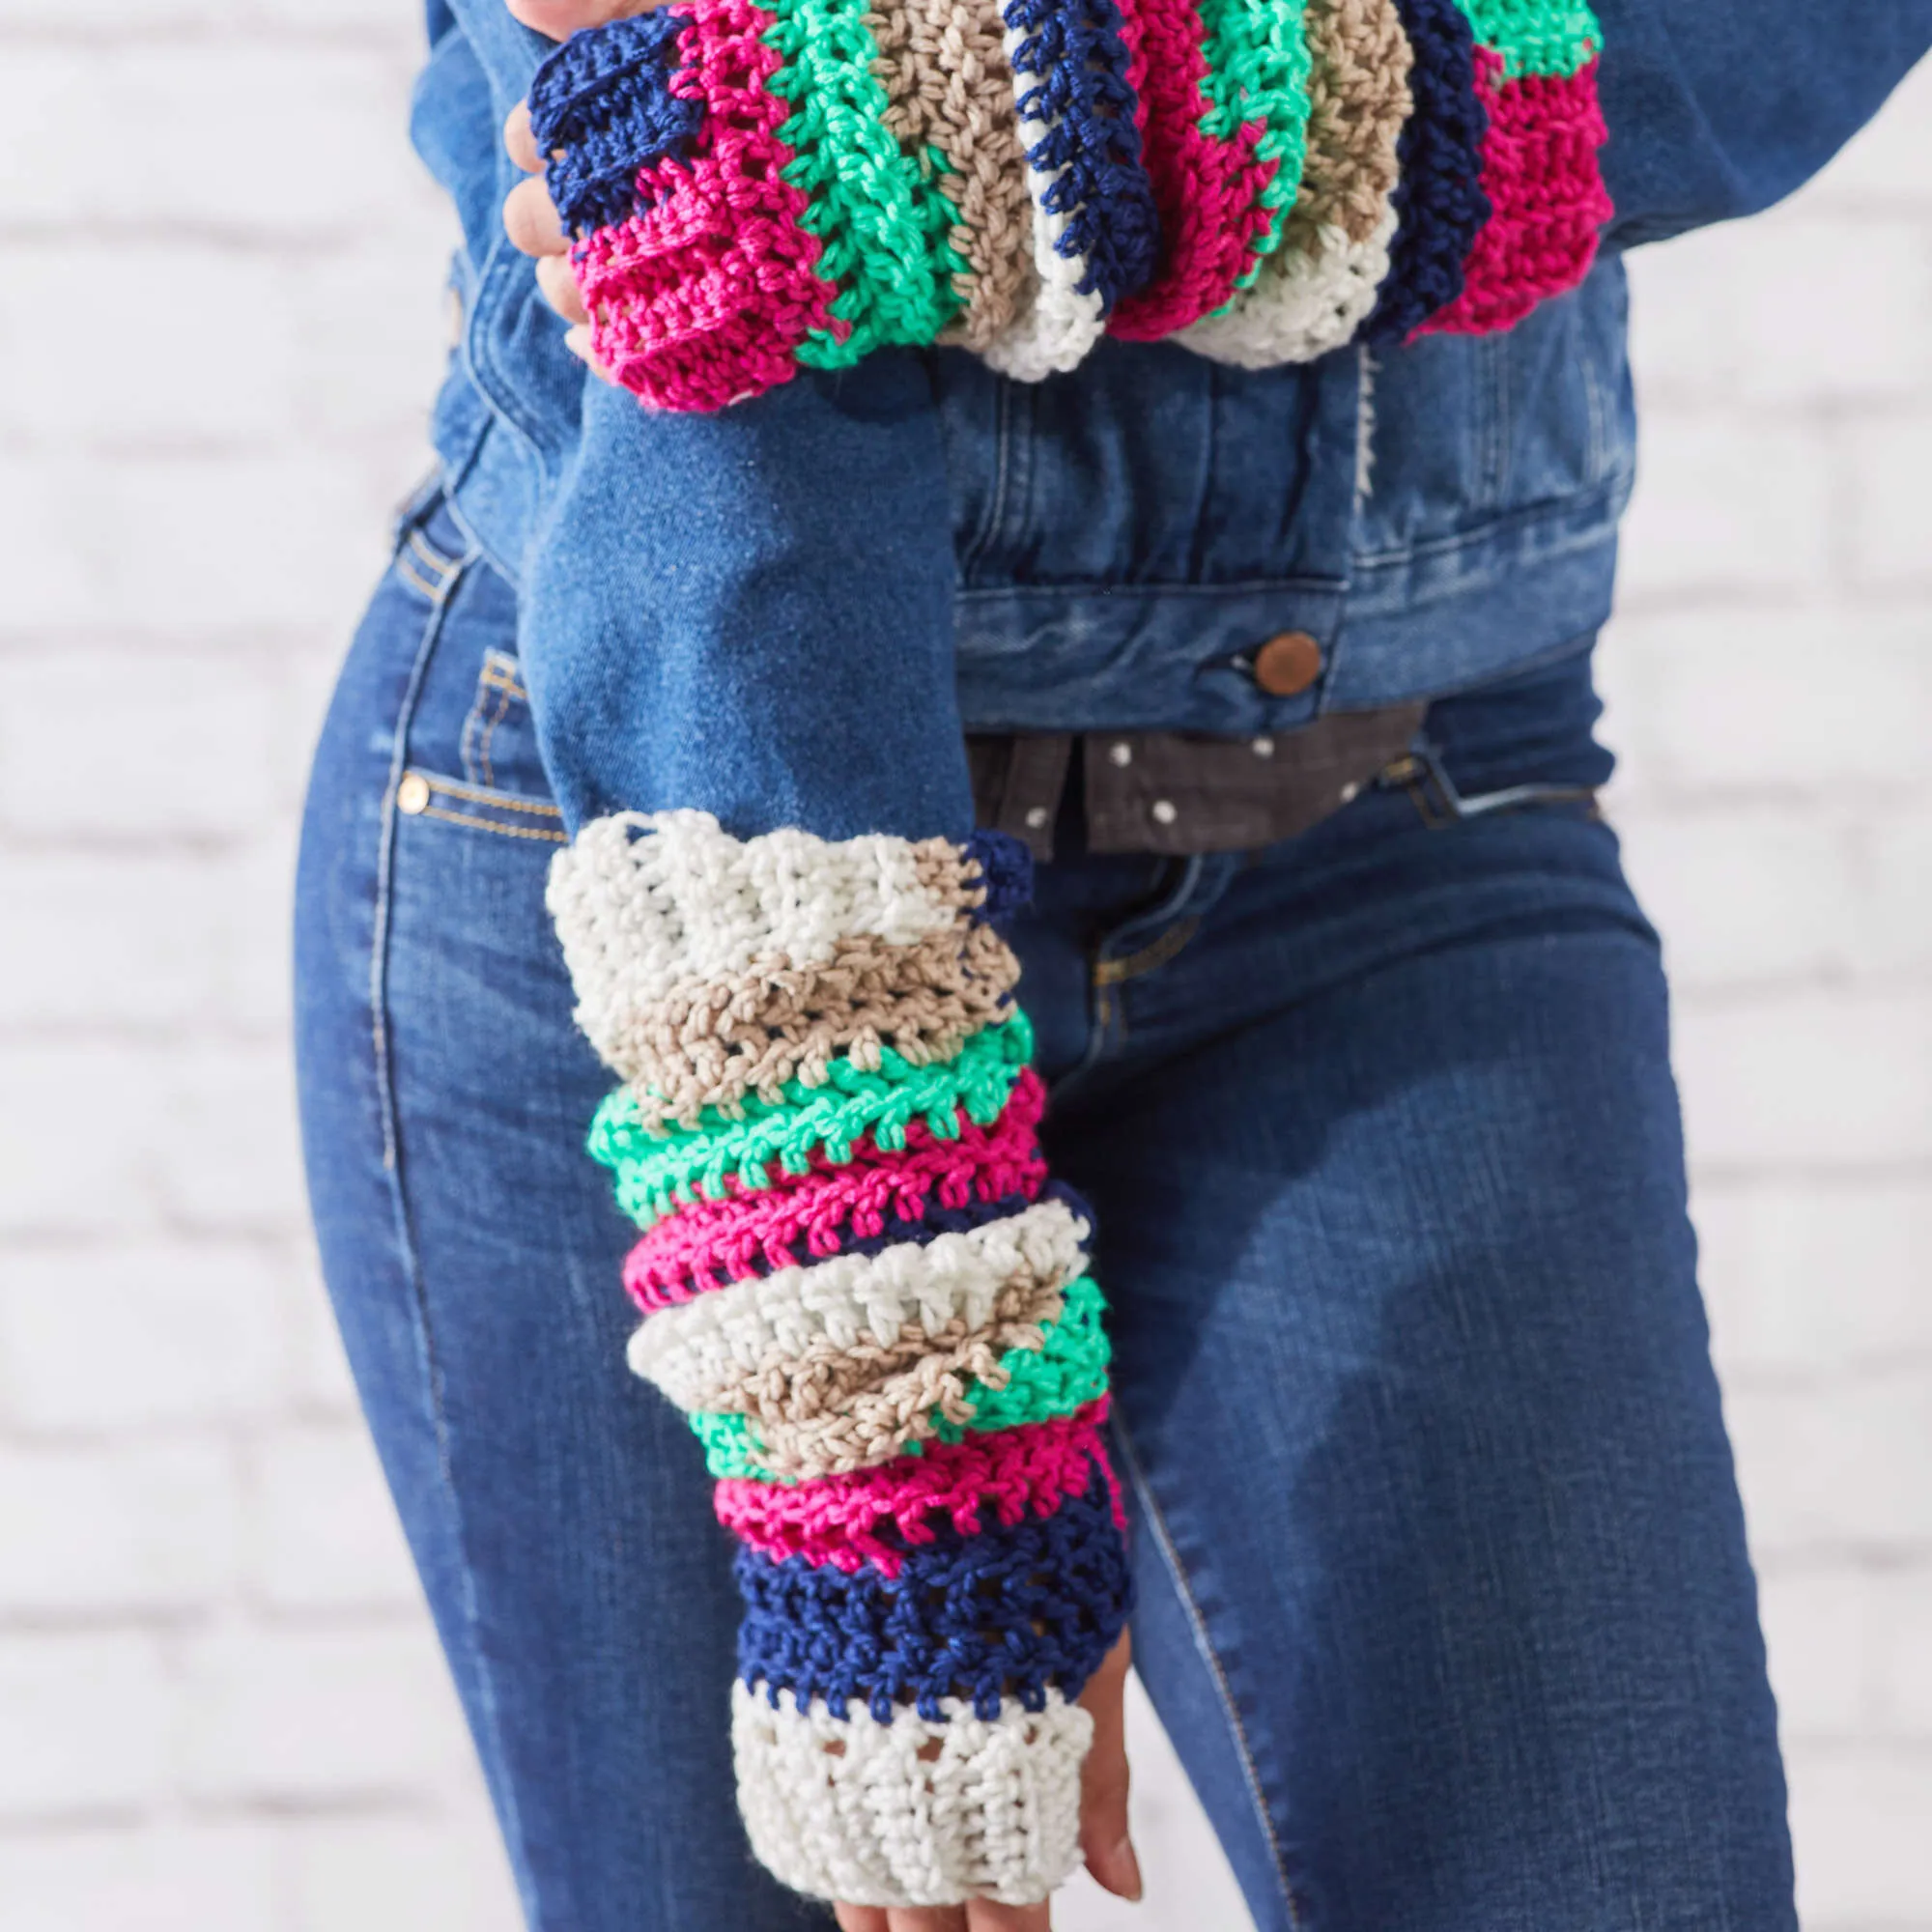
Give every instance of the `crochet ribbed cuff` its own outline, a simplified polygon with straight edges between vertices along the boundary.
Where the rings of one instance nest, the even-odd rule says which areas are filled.
[[[1587,274],[1609,207],[1597,158],[1606,136],[1596,95],[1601,30],[1581,0],[678,0],[657,12],[576,35],[544,63],[531,86],[531,117],[601,363],[652,407],[714,411],[814,368],[844,368],[879,347],[958,343],[1023,381],[1074,368],[1105,332],[1139,341],[1175,337],[1201,354],[1248,367],[1310,359],[1349,344],[1504,329]]]
[[[641,1232],[624,1279],[644,1319],[630,1343],[630,1364],[687,1414],[716,1478],[716,1513],[741,1544],[735,1571],[744,1607],[731,1721],[741,1806],[755,1854],[784,1883],[817,1896],[883,1906],[1040,1900],[1078,1863],[1079,1778],[1093,1725],[1075,1700],[1124,1627],[1131,1598],[1121,1496],[1100,1437],[1108,1401],[1102,1302],[1086,1264],[1092,1218],[1078,1196],[1050,1179],[1037,1135],[1044,1099],[1001,923],[1028,891],[1025,850],[993,834],[957,845],[873,836],[834,843],[790,831],[739,841],[699,811],[594,820],[554,861],[548,899],[576,989],[578,1023],[622,1082],[599,1111],[589,1144]]]

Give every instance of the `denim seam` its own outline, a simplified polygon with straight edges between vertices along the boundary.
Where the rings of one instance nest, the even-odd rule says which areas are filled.
[[[442,578],[434,582],[425,580],[413,566],[408,556],[399,554],[394,563],[394,570],[424,596],[434,606],[440,608],[448,597],[451,580]]]
[[[1223,1667],[1176,1548],[1162,1510],[1151,1490],[1119,1406],[1114,1410],[1113,1424],[1134,1491],[1140,1499],[1165,1567],[1181,1601],[1200,1659],[1207,1664],[1231,1731],[1258,1819],[1272,1858],[1291,1927],[1296,1932],[1309,1932],[1295,1898],[1285,1852],[1273,1822],[1257,1764]]]
[[[449,811],[429,806],[416,815],[481,830],[511,838],[561,845],[568,843],[567,836],[557,831],[500,824],[475,815]]]
[[[426,620],[396,720],[390,770],[383,805],[368,986],[375,1081],[383,1136],[383,1152],[398,1243],[414,1303],[416,1338],[437,1446],[438,1463],[462,1558],[464,1616],[472,1667],[497,1771],[492,1793],[502,1805],[501,1824],[504,1839],[515,1846],[526,1871],[531,1868],[499,1723],[498,1706],[487,1651],[480,1640],[474,1567],[469,1561],[463,1505],[450,1460],[441,1377],[412,1221],[403,1181],[393,1067],[386,1019],[393,871],[398,818],[397,790],[406,770],[409,733],[428,668],[446,619],[448,596],[437,599]],[[467,557],[456,564],[452,583],[460,580],[474,559]]]

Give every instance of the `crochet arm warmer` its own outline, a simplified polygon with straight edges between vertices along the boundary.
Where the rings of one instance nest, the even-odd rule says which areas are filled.
[[[1584,0],[676,0],[658,12],[576,36],[547,61],[532,83],[531,111],[600,359],[619,383],[660,410],[716,411],[811,369],[842,369],[879,347],[958,343],[1024,381],[1073,368],[1105,333],[1139,341],[1174,336],[1204,355],[1248,366],[1311,359],[1349,343],[1506,328],[1586,274],[1610,210],[1597,160],[1606,135],[1597,100],[1598,23]]]
[[[1043,1099],[1002,922],[1028,891],[1024,848],[985,833],[965,843],[869,836],[833,842],[792,830],[739,840],[697,810],[596,819],[554,862],[549,901],[577,991],[579,1023],[621,1082],[598,1114],[590,1144],[641,1232],[624,1276],[641,1315],[630,1362],[687,1414],[710,1463],[720,1520],[736,1536],[744,1616],[732,1719],[741,1805],[755,1854],[786,1884],[820,1896],[880,1905],[1040,1900],[1078,1861],[1079,1779],[1092,1723],[1074,1699],[1123,1628],[1130,1598],[1120,1499],[1098,1431],[1108,1406],[1100,1293],[1087,1271],[1088,1212],[1049,1178],[1036,1138]]]

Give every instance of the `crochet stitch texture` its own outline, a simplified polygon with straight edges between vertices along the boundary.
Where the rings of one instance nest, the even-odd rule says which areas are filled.
[[[742,1805],[754,1850],[785,1882],[822,1896],[901,1905],[1043,1898],[1078,1861],[1078,1776],[1092,1727],[1073,1700],[1123,1630],[1131,1600],[1121,1496],[1103,1446],[1107,1354],[1084,1203],[1050,1180],[1036,1138],[1044,1101],[1025,1015],[1010,1002],[1018,968],[997,928],[1025,894],[1024,849],[987,834],[966,846],[868,838],[833,844],[787,831],[741,842],[696,812],[596,820],[554,863],[549,895],[586,1030],[624,1083],[601,1107],[589,1143],[644,1232],[625,1273],[644,1319],[629,1344],[630,1366],[686,1413],[719,1483],[716,1514],[742,1543],[735,1573],[744,1606],[732,1729]]]
[[[961,343],[1007,376],[1032,382],[1076,366],[1105,332],[1141,342],[1176,335],[1198,352],[1252,368],[1434,331],[1503,330],[1586,274],[1610,210],[1597,159],[1605,135],[1595,84],[1603,35],[1585,0],[674,0],[668,8],[573,37],[538,70],[530,106],[601,363],[651,407],[709,411],[759,393],[805,368],[842,369],[882,347]]]

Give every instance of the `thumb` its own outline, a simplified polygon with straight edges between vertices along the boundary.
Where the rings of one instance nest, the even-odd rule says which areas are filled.
[[[1138,1902],[1143,1892],[1142,1875],[1130,1837],[1128,1809],[1129,1775],[1124,1737],[1124,1688],[1130,1662],[1130,1639],[1124,1632],[1088,1685],[1079,1701],[1094,1721],[1094,1741],[1083,1770],[1080,1841],[1087,1867],[1100,1887],[1124,1899]]]
[[[606,24],[615,18],[651,11],[654,0],[508,0],[509,11],[520,22],[554,40],[561,41],[578,31]]]

